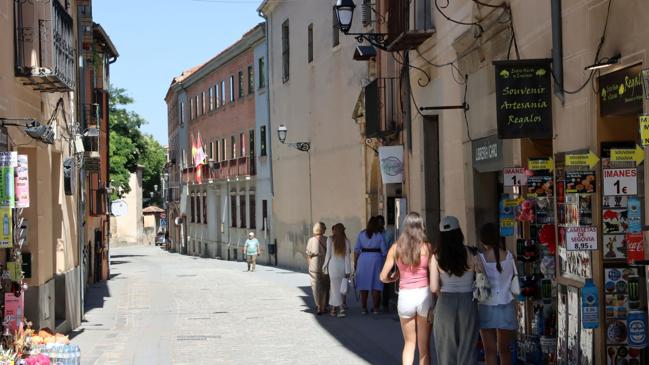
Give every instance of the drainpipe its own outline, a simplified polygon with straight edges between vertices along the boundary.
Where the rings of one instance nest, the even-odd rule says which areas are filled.
[[[562,15],[561,0],[552,0],[551,3],[552,37],[552,70],[555,80],[555,93],[559,98],[563,104],[565,100],[563,89],[564,82],[563,73],[563,58],[562,35]]]

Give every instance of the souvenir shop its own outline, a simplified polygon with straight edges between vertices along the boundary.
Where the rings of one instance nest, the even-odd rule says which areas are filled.
[[[503,182],[499,205],[499,224],[509,250],[516,254],[521,293],[517,297],[519,326],[514,355],[521,364],[649,364],[647,346],[647,271],[644,248],[645,217],[644,146],[649,145],[649,117],[642,116],[644,98],[640,65],[618,69],[598,77],[598,114],[591,133],[597,135],[597,148],[557,152],[553,139],[550,64],[548,60],[496,61],[496,101],[498,105],[498,143],[517,145],[520,156],[519,164],[503,167],[498,179]],[[481,144],[474,142],[473,168],[479,165],[475,148]],[[476,200],[487,198],[476,195]]]

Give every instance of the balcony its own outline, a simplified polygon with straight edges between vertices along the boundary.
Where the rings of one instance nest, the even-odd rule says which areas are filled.
[[[390,0],[388,3],[388,36],[386,40],[387,50],[391,52],[415,49],[435,33],[435,29],[432,23],[432,2],[435,0]]]
[[[76,53],[73,28],[73,20],[58,0],[30,1],[14,0],[14,17],[16,26],[15,37],[15,43],[16,61],[15,74],[23,83],[40,92],[66,92],[74,89],[76,80],[75,61]]]
[[[369,83],[364,89],[364,115],[365,123],[364,138],[378,138],[395,132],[400,127],[401,115],[401,110],[399,106],[400,94],[399,79],[395,77],[391,78],[378,78]]]

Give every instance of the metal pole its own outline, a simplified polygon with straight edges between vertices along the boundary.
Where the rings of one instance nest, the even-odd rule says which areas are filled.
[[[312,228],[314,223],[313,219],[313,215],[312,196],[312,179],[311,162],[311,158],[310,151],[311,150],[307,151],[308,157],[308,165],[309,185],[309,200],[310,220],[310,225]]]
[[[552,0],[551,3],[552,37],[552,70],[555,80],[555,93],[561,100],[563,104],[564,98],[563,85],[564,81],[563,74],[563,60],[562,33],[562,15],[561,0]]]

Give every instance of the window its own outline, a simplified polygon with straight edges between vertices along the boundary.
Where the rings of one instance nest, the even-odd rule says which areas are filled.
[[[313,60],[313,25],[311,22],[308,27],[308,63],[311,63]]]
[[[240,228],[246,228],[246,195],[242,193],[239,197],[240,202],[239,203]]]
[[[200,194],[196,194],[195,198],[196,200],[196,223],[201,223],[201,199]]]
[[[248,228],[255,229],[256,229],[256,201],[254,193],[249,194],[249,224]]]
[[[251,160],[254,160],[255,158],[255,130],[253,129],[252,128],[249,132],[249,141],[248,139],[249,152]]]
[[[205,193],[204,193],[202,197],[202,205],[203,223],[206,224],[207,224],[207,197]]]
[[[209,159],[213,161],[215,156],[215,142],[211,142],[210,144],[209,155]]]
[[[218,140],[214,142],[214,161],[218,162],[222,161],[220,159],[220,140]]]
[[[252,65],[250,65],[247,70],[248,72],[248,94],[253,94],[254,92],[254,69]]]
[[[215,108],[218,109],[221,105],[221,103],[219,93],[219,87],[218,83],[214,86],[215,104]]]
[[[221,83],[221,106],[224,106],[225,104],[226,96],[226,82],[224,79]]]
[[[221,155],[222,161],[228,160],[227,159],[226,153],[227,149],[227,143],[226,139],[222,139],[221,142]]]
[[[230,155],[231,159],[235,159],[236,157],[236,140],[235,136],[231,136],[231,142]]]
[[[332,47],[335,47],[339,45],[340,41],[340,34],[338,22],[335,9],[334,7],[332,14]]]
[[[239,157],[246,157],[245,144],[245,135],[244,133],[240,133],[239,138]]]
[[[231,226],[233,227],[237,227],[237,202],[236,195],[232,194],[230,196],[231,220]]]
[[[183,125],[184,123],[184,102],[180,102],[179,113],[179,121],[180,125]]]
[[[195,111],[194,98],[190,98],[190,120],[193,120],[195,117]]]
[[[267,155],[266,142],[266,126],[261,126],[260,129],[260,156],[265,156]]]
[[[214,92],[213,88],[210,88],[209,91],[209,110],[212,111],[214,110]]]
[[[206,108],[206,94],[207,93],[203,92],[201,94],[201,114],[205,114]]]
[[[230,102],[234,102],[235,98],[235,94],[234,77],[235,76],[231,75],[229,80],[230,84],[229,83],[230,89],[230,98]]]
[[[289,80],[289,60],[290,54],[289,43],[289,22],[287,19],[282,25],[282,62],[283,70],[282,74],[284,83]]]
[[[268,218],[268,201],[266,200],[262,200],[262,230],[265,231],[267,230],[268,224],[267,220]]]
[[[239,71],[238,74],[238,95],[239,99],[243,98],[244,94],[244,76],[243,71]]]
[[[265,61],[263,57],[262,57],[258,59],[258,69],[259,77],[258,86],[260,89],[265,88],[266,84],[265,79]]]
[[[196,117],[199,117],[201,115],[200,98],[198,94],[195,98],[196,112]]]

